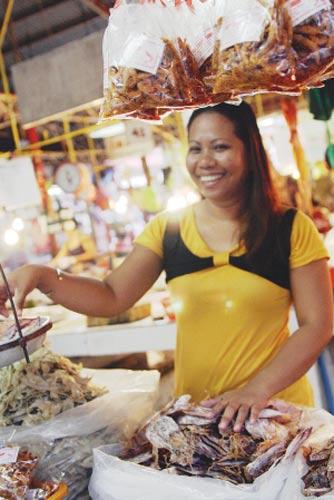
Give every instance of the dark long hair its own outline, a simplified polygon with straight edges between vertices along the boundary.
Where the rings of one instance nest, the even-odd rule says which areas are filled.
[[[269,164],[260,133],[257,124],[255,115],[250,105],[243,101],[240,105],[234,105],[223,103],[210,107],[202,108],[195,110],[190,117],[188,124],[188,134],[191,125],[197,117],[205,113],[219,113],[231,121],[234,125],[235,133],[239,139],[243,142],[245,150],[245,155],[248,167],[247,189],[244,212],[242,218],[242,225],[241,236],[245,243],[249,255],[253,255],[258,250],[266,235],[271,224],[274,223],[280,211],[277,193],[274,188],[270,173]]]

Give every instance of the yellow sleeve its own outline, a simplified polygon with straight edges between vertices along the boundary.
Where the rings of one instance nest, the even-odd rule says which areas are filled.
[[[142,245],[156,253],[159,257],[163,258],[163,239],[166,227],[167,221],[167,215],[164,211],[153,218],[145,227],[142,233],[134,240],[134,244],[138,244]]]
[[[293,224],[291,236],[290,268],[295,268],[303,266],[311,262],[325,258],[330,258],[321,236],[311,218],[300,211],[297,211]]]

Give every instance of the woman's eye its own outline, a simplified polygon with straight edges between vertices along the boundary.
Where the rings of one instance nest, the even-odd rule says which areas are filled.
[[[214,147],[215,150],[218,151],[223,151],[229,148],[228,147],[228,146],[224,144],[216,144]]]
[[[200,152],[200,148],[198,147],[192,146],[194,147],[190,147],[189,150],[190,153],[198,153]]]

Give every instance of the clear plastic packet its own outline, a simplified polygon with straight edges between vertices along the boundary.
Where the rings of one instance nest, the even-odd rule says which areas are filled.
[[[334,54],[334,0],[300,0],[296,2],[293,0],[286,0],[286,4],[290,15],[293,27],[293,40],[292,44],[295,57],[296,84],[300,86],[309,87],[333,75],[333,70],[329,71],[333,64]]]
[[[200,73],[200,65],[193,52],[192,46],[195,42],[196,31],[199,21],[195,6],[184,2],[169,2],[162,3],[147,3],[135,4],[119,3],[112,9],[108,26],[105,32],[103,44],[104,64],[104,98],[100,115],[101,120],[117,116],[131,116],[135,114],[143,119],[154,119],[162,113],[154,110],[184,109],[186,107],[205,105],[209,103],[210,99]],[[202,4],[198,1],[198,8]]]
[[[0,464],[0,497],[15,500],[24,500],[30,484],[32,480],[33,472],[37,465],[37,458],[32,453],[27,450],[15,448],[17,449],[17,457],[11,457],[9,462]],[[4,447],[0,451],[0,455],[4,453]]]
[[[234,95],[246,95],[266,91],[282,91],[291,87],[294,82],[293,61],[293,55],[291,50],[292,32],[291,19],[284,4],[284,0],[226,0],[217,35],[215,53],[212,60],[215,67],[211,70],[212,75],[216,74],[213,89],[214,93],[230,92]],[[209,84],[209,78],[204,79]]]
[[[15,500],[25,500],[29,496],[29,492],[33,484],[36,470],[38,463],[44,456],[49,446],[47,442],[39,440],[38,441],[34,438],[30,441],[17,441],[15,438],[15,432],[9,440],[0,442],[0,498],[5,498]],[[47,498],[47,496],[42,497],[42,490],[39,498]]]

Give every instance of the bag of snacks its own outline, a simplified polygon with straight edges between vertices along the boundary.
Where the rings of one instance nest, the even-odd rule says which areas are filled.
[[[330,76],[330,67],[333,66],[334,52],[334,0],[286,0],[286,4],[290,15],[293,27],[293,40],[292,42],[296,60],[296,85],[312,86],[318,82]]]
[[[150,3],[128,4],[124,1],[118,4],[112,9],[108,26],[105,32],[103,44],[104,68],[104,100],[101,110],[101,120],[117,116],[131,116],[135,113],[137,117],[154,119],[169,110],[205,105],[211,102],[209,94],[201,76],[200,66],[203,62],[203,40],[198,38],[199,30],[206,35],[200,28],[203,18],[203,9],[208,10],[208,6],[202,7],[201,1],[190,6],[185,2]],[[202,54],[195,55],[195,49]]]
[[[215,51],[216,55],[213,59],[216,67],[211,72],[215,76],[213,89],[214,93],[231,92],[235,95],[244,95],[264,91],[282,91],[290,87],[293,82],[293,71],[291,47],[292,31],[290,17],[284,5],[284,0],[227,0],[218,31]],[[204,80],[208,83],[208,77]]]
[[[67,493],[67,488],[65,484],[53,481],[49,475],[47,479],[39,482],[36,478],[37,467],[42,461],[49,448],[49,444],[39,439],[38,442],[34,439],[33,441],[25,442],[18,442],[10,440],[8,443],[0,445],[0,498],[4,498],[12,500],[42,500],[51,499],[55,493],[59,499],[64,498]]]

